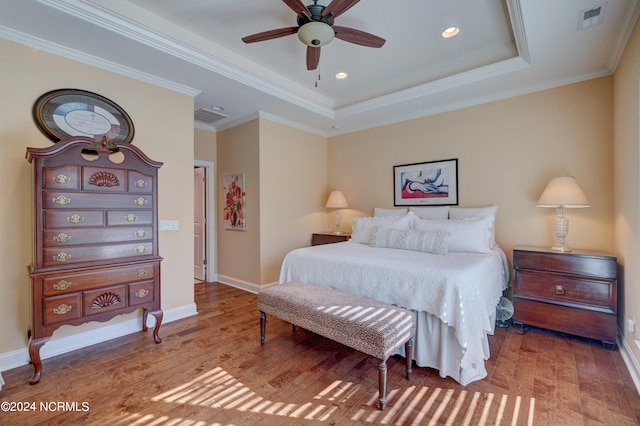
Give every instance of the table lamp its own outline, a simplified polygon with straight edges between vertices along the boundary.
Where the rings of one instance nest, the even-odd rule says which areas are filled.
[[[325,206],[327,208],[336,208],[335,223],[335,229],[334,234],[338,235],[342,232],[340,230],[341,218],[339,209],[344,208],[348,208],[348,204],[346,199],[342,191],[338,190],[331,192]]]
[[[585,208],[591,206],[585,194],[574,176],[561,176],[552,178],[541,195],[537,203],[537,207],[553,207],[557,209],[557,214],[554,220],[554,229],[557,241],[551,248],[551,250],[561,252],[570,252],[571,248],[566,245],[565,240],[568,234],[569,221],[564,212],[564,208]]]

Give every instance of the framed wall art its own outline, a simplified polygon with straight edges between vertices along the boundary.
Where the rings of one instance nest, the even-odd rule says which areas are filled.
[[[245,174],[223,175],[224,213],[224,229],[246,231],[245,182]]]
[[[439,161],[418,163],[394,166],[394,206],[400,206],[458,205],[458,190],[457,159]]]

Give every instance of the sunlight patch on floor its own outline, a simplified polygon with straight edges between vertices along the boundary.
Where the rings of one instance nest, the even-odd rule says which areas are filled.
[[[447,425],[533,425],[534,419],[535,399],[488,393],[462,391],[424,386],[411,386],[400,389],[392,389],[388,392],[386,410],[378,411],[378,389],[365,389],[360,385],[351,382],[336,380],[316,394],[311,401],[300,403],[267,400],[220,367],[216,367],[194,379],[151,398],[152,403],[200,406],[204,409],[211,409],[212,419],[216,410],[227,410],[239,413],[253,413],[262,415],[310,421],[328,421],[341,407],[350,406],[349,421],[374,424],[388,424],[392,423],[430,425],[440,424],[445,420]],[[132,413],[120,424],[143,425],[178,425],[197,426],[206,424],[201,421],[166,416],[156,417],[151,414]],[[356,398],[362,399],[363,393],[368,394],[367,400],[349,402]]]

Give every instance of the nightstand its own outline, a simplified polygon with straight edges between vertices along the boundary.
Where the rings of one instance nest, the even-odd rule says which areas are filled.
[[[318,245],[329,244],[347,241],[350,239],[351,234],[341,233],[342,234],[337,234],[329,232],[324,233],[313,233],[311,243],[312,246]]]
[[[614,349],[616,345],[617,317],[617,273],[616,258],[607,252],[584,250],[576,250],[566,253],[555,252],[543,247],[516,247],[513,252],[514,282],[513,296],[514,310],[514,323],[530,325],[594,339],[601,340],[604,347]]]

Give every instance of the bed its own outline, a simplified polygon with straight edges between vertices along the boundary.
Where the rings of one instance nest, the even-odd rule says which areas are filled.
[[[493,217],[479,225],[480,218],[441,221],[419,219],[410,213],[402,216],[381,219],[367,218],[360,223],[354,220],[354,230],[351,241],[296,249],[287,254],[282,264],[279,282],[306,282],[374,299],[417,311],[418,323],[413,356],[418,366],[437,369],[441,377],[451,377],[463,386],[487,376],[484,362],[490,355],[487,335],[494,333],[496,306],[509,281],[509,269],[505,254],[492,239]],[[444,236],[448,243],[444,253],[438,238]],[[469,232],[473,228],[482,232]],[[402,348],[398,354],[405,356]]]

